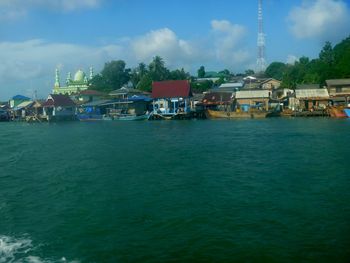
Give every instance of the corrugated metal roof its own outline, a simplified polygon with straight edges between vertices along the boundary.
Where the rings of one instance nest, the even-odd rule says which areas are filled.
[[[21,103],[14,108],[14,110],[19,110],[23,108],[25,108],[29,106],[35,102],[32,101],[25,101]]]
[[[331,86],[344,85],[350,85],[350,78],[346,79],[336,79],[326,80],[326,82],[327,86]]]
[[[303,98],[329,98],[329,94],[327,89],[302,89],[298,90],[298,88],[295,92],[296,98],[300,99]]]
[[[269,98],[270,96],[270,91],[268,90],[245,90],[241,91],[237,91],[236,94],[236,99],[242,99],[259,98]]]
[[[172,98],[187,97],[191,97],[192,95],[191,88],[188,81],[186,80],[174,80],[170,81],[152,82],[152,98]]]
[[[238,82],[234,83],[224,83],[219,86],[219,90],[221,88],[240,88],[244,86],[244,83]]]

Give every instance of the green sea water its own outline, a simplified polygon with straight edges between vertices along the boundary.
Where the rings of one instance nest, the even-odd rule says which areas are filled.
[[[350,119],[337,120],[325,118],[289,119],[276,118],[261,120],[216,121],[212,120],[191,121],[107,122],[86,123],[72,122],[51,124],[0,123],[0,262],[340,262],[350,262]]]

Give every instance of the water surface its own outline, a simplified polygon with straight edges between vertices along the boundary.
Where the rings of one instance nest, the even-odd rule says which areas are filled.
[[[345,262],[350,262],[350,145],[349,141],[350,121],[324,118],[302,119],[279,119],[262,120],[210,121],[110,122],[86,123],[73,122],[50,124],[0,123],[0,262]]]

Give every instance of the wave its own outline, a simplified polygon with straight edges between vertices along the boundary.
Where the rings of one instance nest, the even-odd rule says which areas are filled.
[[[0,263],[79,263],[79,261],[69,261],[64,257],[58,260],[44,259],[38,256],[34,255],[34,252],[36,248],[33,244],[32,240],[26,236],[21,237],[17,238],[3,235],[0,235]]]

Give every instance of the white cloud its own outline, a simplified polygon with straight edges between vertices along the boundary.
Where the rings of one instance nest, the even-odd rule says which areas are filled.
[[[41,39],[34,39],[22,42],[0,42],[0,91],[0,97],[8,97],[21,92],[25,95],[30,95],[25,93],[28,89],[28,83],[41,94],[45,95],[51,91],[54,80],[54,71],[57,66],[62,72],[61,80],[64,81],[68,70],[73,72],[79,68],[87,70],[90,65],[95,66],[95,72],[99,72],[107,61],[122,59],[127,63],[127,67],[134,67],[140,62],[149,63],[156,54],[163,58],[168,68],[172,69],[184,67],[188,71],[195,72],[200,65],[209,65],[215,70],[227,68],[231,70],[245,70],[255,59],[247,49],[243,48],[245,44],[246,31],[244,27],[238,25],[234,25],[227,21],[221,21],[213,20],[209,39],[196,43],[180,38],[175,32],[167,28],[155,30],[134,38],[127,37],[99,46],[90,46],[77,44],[49,42]]]
[[[124,59],[124,52],[122,47],[116,44],[97,47],[93,47],[63,43],[51,43],[38,39],[21,42],[0,42],[0,70],[0,97],[8,97],[14,95],[13,93],[24,92],[28,89],[29,83],[42,94],[47,94],[51,90],[54,79],[54,71],[56,67],[60,68],[63,74],[67,74],[68,71],[74,71],[80,68],[86,69],[91,65],[95,66],[98,70],[102,67],[103,63],[113,59]],[[62,82],[66,75],[61,76]],[[14,89],[19,91],[13,92]]]
[[[215,49],[215,55],[217,60],[221,61],[228,67],[232,69],[236,69],[243,65],[247,65],[252,60],[251,51],[244,48],[244,44],[247,31],[245,27],[240,25],[233,24],[226,20],[213,20],[211,23]]]
[[[154,56],[159,55],[171,66],[182,64],[191,64],[194,60],[198,58],[200,54],[194,44],[188,41],[180,39],[173,31],[167,28],[156,30],[148,33],[133,40],[131,46],[133,55],[136,61],[150,61]]]
[[[299,61],[299,58],[297,56],[293,55],[288,55],[286,61],[287,65],[288,64],[294,65],[295,63],[295,62]]]
[[[99,6],[103,0],[0,0],[0,21],[10,21],[19,19],[26,16],[31,9],[35,9],[42,8],[52,10],[58,12],[69,12],[84,8],[95,8]]]
[[[290,29],[294,36],[300,39],[313,38],[323,41],[330,40],[328,41],[337,40],[349,34],[350,14],[349,8],[344,1],[332,0],[316,0],[308,1],[304,0],[301,6],[294,7],[289,14],[288,18]]]

